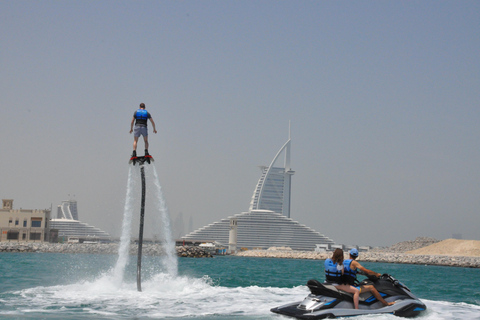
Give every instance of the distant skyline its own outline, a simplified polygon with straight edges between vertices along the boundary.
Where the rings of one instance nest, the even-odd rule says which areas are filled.
[[[54,208],[75,193],[80,219],[115,236],[120,236],[133,135],[129,134],[132,114],[142,101],[157,123],[158,134],[150,133],[150,146],[173,223],[180,215],[196,229],[248,209],[253,190],[261,173],[256,166],[267,165],[288,137],[288,124],[291,119],[291,165],[296,174],[292,177],[291,218],[343,244],[385,246],[422,236],[445,239],[461,233],[464,239],[480,240],[480,125],[480,33],[480,1],[339,2],[307,1],[105,1],[96,2],[74,1],[0,1],[0,24],[2,39],[0,85],[0,141],[1,199],[14,199],[15,208]],[[146,220],[153,217],[147,207]]]

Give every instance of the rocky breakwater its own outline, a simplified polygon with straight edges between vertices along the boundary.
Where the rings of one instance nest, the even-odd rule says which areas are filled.
[[[208,252],[196,246],[180,246],[182,247],[177,247],[177,255],[180,257],[184,257],[203,258],[212,258],[213,256]]]
[[[374,252],[368,252],[364,253],[361,253],[358,261],[393,263],[427,265],[450,266],[459,267],[480,268],[480,257],[458,256],[436,255],[422,255],[402,253]]]
[[[460,241],[452,241],[452,239],[441,241],[431,238],[419,237],[412,241],[406,241],[398,243],[388,248],[377,248],[368,252],[361,252],[358,261],[408,264],[431,265],[480,268],[480,254],[471,254],[477,252],[477,245],[480,251],[480,241],[470,241],[466,240]],[[237,253],[236,256],[271,258],[302,259],[313,259],[324,260],[332,256],[332,252],[323,253],[319,253],[311,251],[298,251],[287,248],[273,248],[268,250],[249,250]],[[465,244],[468,245],[468,249],[460,250]],[[345,258],[348,258],[348,253],[345,251]]]
[[[118,243],[91,243],[87,244],[79,243],[72,244],[64,243],[30,243],[4,242],[0,244],[0,252],[28,252],[51,253],[89,254],[118,254]],[[175,248],[179,257],[192,257],[196,258],[211,257],[213,256],[211,254],[198,247],[193,247],[180,246]],[[158,244],[143,244],[142,253],[147,256],[160,256],[164,255],[164,251],[162,245]],[[132,255],[137,255],[138,246],[135,244],[131,244],[128,252]]]
[[[236,253],[236,256],[250,257],[271,258],[297,259],[306,259],[323,260],[331,257],[331,253],[322,253],[311,251],[303,251],[293,250],[290,248],[270,248],[266,250],[249,250],[243,251]]]
[[[36,251],[32,246],[24,245],[0,245],[0,252],[36,252]]]
[[[452,266],[461,267],[480,268],[480,257],[453,256],[437,255],[421,255],[400,253],[380,252],[361,252],[358,261],[361,262],[374,262],[393,263],[412,264],[429,265]],[[235,254],[238,256],[248,257],[271,258],[298,259],[307,259],[324,260],[331,257],[333,253],[318,253],[311,251],[281,250],[274,251],[264,250],[248,250]]]

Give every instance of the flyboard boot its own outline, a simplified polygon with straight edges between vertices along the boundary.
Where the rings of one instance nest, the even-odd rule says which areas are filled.
[[[145,153],[144,157],[146,162],[149,164],[152,162],[150,161],[154,161],[153,157],[148,153],[148,149],[145,149]]]

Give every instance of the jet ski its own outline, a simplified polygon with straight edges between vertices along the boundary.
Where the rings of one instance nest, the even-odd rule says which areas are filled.
[[[354,309],[353,298],[353,294],[339,290],[332,284],[327,282],[321,283],[316,280],[308,280],[307,285],[311,293],[302,301],[288,304],[271,309],[272,312],[297,318],[298,319],[322,319],[342,317],[348,317],[369,314],[392,314],[402,317],[414,317],[426,310],[425,304],[418,299],[404,284],[388,274],[384,274],[378,278],[375,276],[369,276],[358,285],[373,285],[387,302],[396,302],[390,306],[385,306],[373,296],[371,292],[360,292],[359,309]]]

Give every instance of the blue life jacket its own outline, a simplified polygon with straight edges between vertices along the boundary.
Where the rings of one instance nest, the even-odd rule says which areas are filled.
[[[343,261],[344,267],[344,281],[348,284],[353,285],[356,279],[356,275],[358,271],[357,269],[353,270],[350,267],[353,260],[354,259],[347,259]]]
[[[341,284],[343,282],[342,278],[342,272],[341,270],[337,270],[337,263],[335,263],[330,259],[326,259],[325,262],[325,277],[327,281],[329,281]]]
[[[148,120],[148,112],[144,109],[138,109],[136,112],[136,117],[134,117],[138,120]]]

